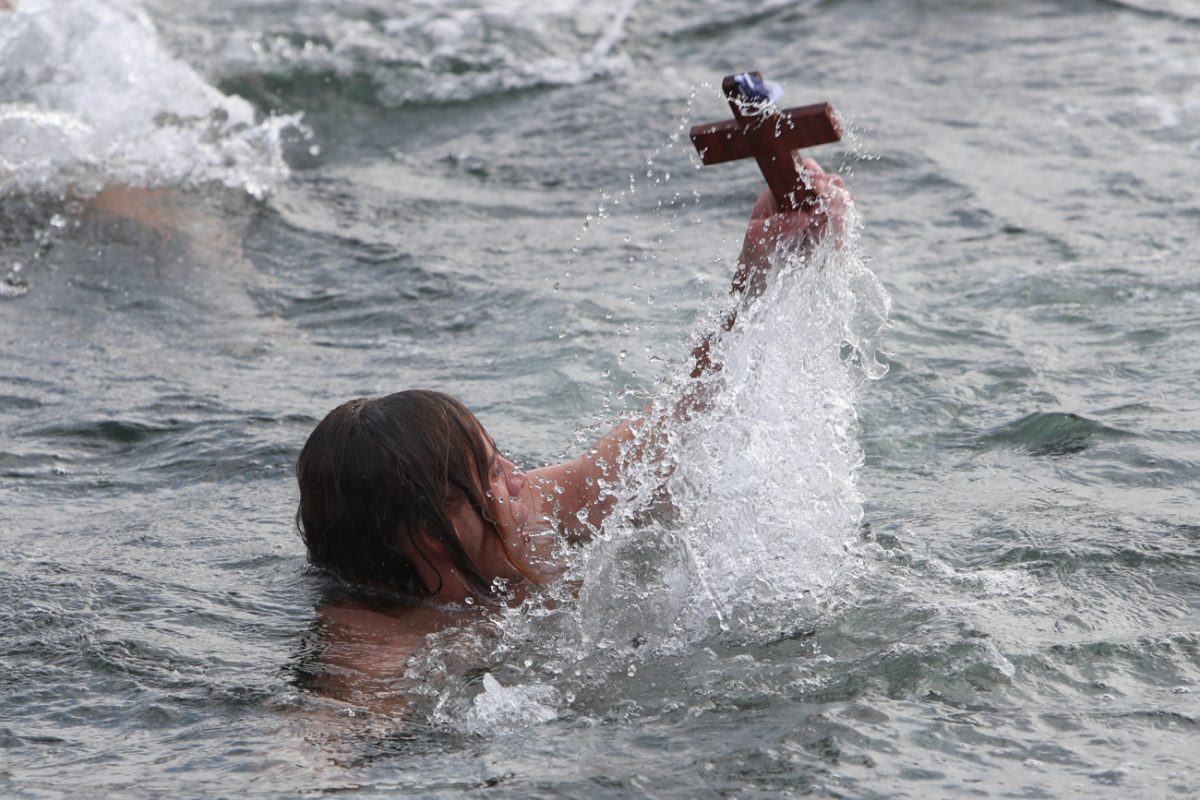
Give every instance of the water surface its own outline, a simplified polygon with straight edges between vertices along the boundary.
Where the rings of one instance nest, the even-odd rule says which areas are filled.
[[[1200,16],[1186,0],[966,2],[504,2],[226,2],[21,0],[0,18],[0,488],[1,786],[7,795],[270,796],[336,791],[364,796],[661,797],[1196,796],[1200,677],[1199,376],[1190,355],[1200,341]],[[438,642],[396,675],[419,686],[409,715],[347,715],[312,693],[321,580],[308,573],[293,527],[295,455],[317,419],[345,398],[425,386],[461,396],[505,449],[529,466],[563,457],[619,413],[669,391],[698,320],[718,306],[760,178],[748,164],[696,170],[681,131],[728,113],[713,87],[725,73],[753,66],[784,84],[788,103],[829,100],[849,118],[855,136],[815,155],[847,174],[864,227],[855,249],[787,284],[741,340],[728,408],[688,457],[685,514],[638,529],[619,526],[576,565],[585,587],[560,613],[514,615]],[[98,213],[84,198],[121,183],[167,189],[176,217],[160,230]],[[872,336],[885,303],[868,267],[890,295],[890,324],[879,347]],[[840,347],[856,336],[865,362]]]

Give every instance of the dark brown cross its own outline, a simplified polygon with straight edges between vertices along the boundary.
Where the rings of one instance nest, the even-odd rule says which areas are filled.
[[[735,120],[695,125],[689,133],[705,165],[754,157],[781,211],[795,211],[816,201],[798,171],[793,152],[799,149],[841,140],[842,130],[829,103],[777,110],[764,98],[749,96],[744,93],[736,74],[724,77],[722,89],[733,111]],[[751,72],[745,74],[761,82],[761,73]]]

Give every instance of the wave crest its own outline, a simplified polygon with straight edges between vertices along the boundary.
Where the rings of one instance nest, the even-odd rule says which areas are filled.
[[[286,30],[245,32],[226,45],[222,72],[232,78],[249,75],[265,75],[289,80],[306,73],[331,76],[343,84],[357,86],[365,78],[377,102],[393,108],[412,103],[463,101],[501,92],[544,86],[576,85],[625,71],[630,61],[617,47],[637,0],[625,0],[614,7],[563,0],[538,9],[512,0],[475,0],[448,7],[428,2],[365,8],[354,14],[314,11],[288,21]]]
[[[0,14],[0,193],[94,194],[112,184],[152,187],[176,186],[186,188],[215,183],[261,197],[288,174],[281,150],[283,131],[299,125],[299,117],[275,117],[259,121],[252,106],[242,98],[224,95],[164,48],[152,22],[139,7],[123,2],[81,2],[77,0],[23,0],[12,10]]]

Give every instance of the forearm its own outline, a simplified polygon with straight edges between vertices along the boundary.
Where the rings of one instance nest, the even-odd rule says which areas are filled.
[[[712,358],[712,345],[736,325],[738,307],[745,301],[752,301],[764,292],[774,256],[784,242],[795,242],[802,248],[810,247],[822,239],[831,227],[840,236],[840,221],[845,202],[844,182],[840,176],[825,173],[815,161],[804,159],[803,173],[817,202],[798,211],[780,213],[770,190],[763,191],[752,209],[737,267],[731,282],[730,294],[736,299],[730,311],[714,330],[704,335],[692,351],[693,365],[690,377],[696,379],[721,368]]]
[[[758,297],[764,291],[773,256],[782,241],[793,238],[809,244],[823,236],[829,216],[829,205],[824,198],[818,206],[796,212],[778,213],[768,190],[755,204],[730,289],[737,300],[727,315],[692,350],[693,365],[689,374],[692,381],[668,410],[649,404],[638,418],[623,421],[575,461],[529,473],[539,484],[546,515],[552,517],[570,542],[588,538],[614,510],[617,499],[610,489],[634,464],[659,464],[666,458],[666,440],[671,419],[688,419],[706,407],[707,382],[698,379],[721,369],[713,357],[713,346],[720,336],[735,327],[739,303]],[[813,161],[804,162],[818,196],[824,197],[832,188],[842,186],[840,177],[826,175]],[[651,480],[661,481],[668,472],[661,469]]]
[[[705,334],[691,352],[693,367],[689,377],[697,379],[708,373],[719,370],[720,366],[712,360],[711,347],[721,334],[732,330],[736,322],[738,308],[734,307],[725,317],[717,330]],[[736,299],[746,295],[748,287],[751,287],[751,298],[761,292],[764,284],[760,272],[753,272],[743,256],[739,260],[739,265],[731,283],[731,293]],[[751,280],[754,275],[760,276],[759,280]]]

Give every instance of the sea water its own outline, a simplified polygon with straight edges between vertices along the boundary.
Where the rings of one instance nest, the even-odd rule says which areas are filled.
[[[1200,15],[1184,0],[960,2],[470,2],[226,2],[18,0],[0,15],[0,629],[0,791],[11,796],[274,796],[335,791],[363,796],[662,797],[1195,796],[1200,677],[1197,372],[1200,133]],[[625,487],[624,504],[590,545],[572,552],[556,605],[533,601],[440,635],[395,670],[411,709],[392,716],[333,704],[312,691],[324,582],[307,570],[293,526],[295,454],[318,419],[345,398],[421,386],[452,392],[473,407],[504,450],[529,467],[574,455],[615,420],[676,397],[694,338],[720,322],[745,220],[762,180],[749,163],[697,169],[686,128],[729,114],[715,87],[724,73],[754,67],[785,86],[785,105],[831,100],[854,136],[814,155],[845,174],[859,215],[841,249],[777,254],[776,281],[724,342],[709,414],[672,428],[666,469]],[[124,183],[166,191],[173,223],[158,228],[96,212],[87,198]]]

